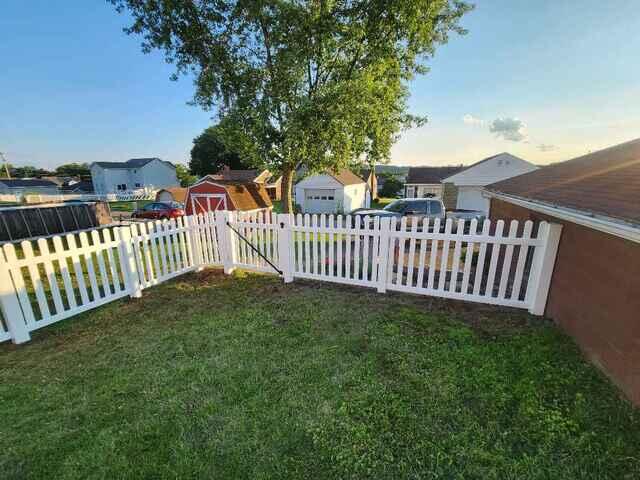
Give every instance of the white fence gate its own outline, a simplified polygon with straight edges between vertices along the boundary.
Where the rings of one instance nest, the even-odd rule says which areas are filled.
[[[222,266],[226,274],[237,268],[281,274],[285,282],[303,278],[376,288],[380,292],[392,290],[523,308],[537,315],[543,314],[562,226],[543,222],[538,224],[511,222],[507,232],[503,221],[478,223],[461,221],[457,223],[423,220],[407,224],[406,220],[326,215],[277,215],[270,213],[241,213],[217,211],[176,220],[150,222],[23,242],[17,245],[5,244],[0,255],[0,300],[3,316],[0,323],[0,341],[11,339],[17,344],[29,340],[29,332],[125,296],[140,297],[142,290],[187,272],[210,266]]]

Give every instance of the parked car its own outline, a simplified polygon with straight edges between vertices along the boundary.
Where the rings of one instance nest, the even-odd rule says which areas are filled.
[[[400,219],[406,216],[408,225],[412,225],[414,221],[418,221],[418,227],[421,228],[424,219],[427,218],[431,220],[438,218],[445,219],[445,209],[441,200],[434,198],[409,198],[407,199],[399,199],[394,201],[387,205],[382,209],[357,209],[352,212],[352,215],[356,215],[385,218],[395,218]]]
[[[371,217],[390,218],[394,217],[400,219],[407,216],[407,225],[412,225],[414,220],[418,222],[418,229],[422,228],[423,219],[428,218],[431,224],[438,217],[441,221],[441,230],[445,227],[444,219],[451,218],[455,228],[459,219],[465,220],[465,231],[468,231],[470,220],[477,219],[480,226],[486,217],[484,213],[480,211],[464,210],[457,210],[447,211],[444,206],[443,202],[437,198],[408,198],[393,201],[382,209],[358,209],[352,212],[352,215],[370,216]]]
[[[175,202],[154,202],[134,211],[131,218],[150,219],[157,219],[162,220],[181,217],[185,215],[184,207],[181,203]]]

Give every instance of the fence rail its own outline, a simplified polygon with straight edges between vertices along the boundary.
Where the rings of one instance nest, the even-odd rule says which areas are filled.
[[[392,290],[522,308],[536,314],[543,313],[562,227],[554,224],[511,221],[507,227],[504,221],[460,222],[421,219],[410,222],[388,218],[332,215],[276,215],[272,213],[240,213],[219,211],[175,220],[150,222],[4,245],[0,253],[0,300],[3,315],[0,324],[0,341],[12,339],[16,344],[28,341],[32,331],[125,296],[140,297],[143,290],[180,275],[209,266],[222,266],[226,274],[237,268],[281,274],[285,282],[303,278],[376,288],[380,292]]]

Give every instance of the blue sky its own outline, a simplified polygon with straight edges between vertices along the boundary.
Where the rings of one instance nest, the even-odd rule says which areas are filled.
[[[640,10],[637,0],[575,1],[477,0],[475,10],[462,21],[470,34],[452,38],[429,62],[431,73],[412,82],[411,111],[429,116],[428,125],[405,133],[393,151],[392,163],[410,165],[468,164],[503,150],[540,164],[562,160],[640,136]],[[0,148],[13,163],[49,167],[68,162],[119,161],[138,156],[157,156],[173,162],[187,162],[192,139],[211,123],[210,114],[186,104],[192,93],[191,79],[168,80],[173,68],[165,64],[160,54],[142,55],[138,39],[121,33],[127,18],[115,13],[112,6],[100,0],[37,1],[3,0],[0,18],[0,93]]]

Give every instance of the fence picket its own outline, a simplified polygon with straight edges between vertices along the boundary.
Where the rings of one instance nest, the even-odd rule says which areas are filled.
[[[72,310],[76,308],[77,304],[74,290],[68,265],[68,258],[63,246],[61,237],[56,235],[53,239],[54,252],[59,259],[59,268],[63,283],[68,306]]]
[[[75,237],[73,234],[67,234],[65,237],[70,252],[72,252],[71,259],[73,265],[76,283],[77,283],[82,305],[89,303],[89,298],[88,293],[84,279],[84,274],[79,254],[79,250],[76,244]]]
[[[453,262],[451,272],[451,276],[449,288],[449,292],[456,292],[457,288],[457,281],[460,263],[461,249],[462,240],[459,236],[455,241],[454,245]],[[459,219],[456,228],[456,233],[459,234],[464,232],[465,225],[465,221],[463,219]]]
[[[507,285],[511,268],[511,264],[514,248],[513,244],[508,244],[506,247],[504,259],[502,265],[498,294],[498,298],[505,299],[506,293]],[[515,239],[517,234],[518,226],[518,222],[515,220],[511,220],[508,234],[508,238]]]
[[[472,240],[467,242],[463,271],[463,278],[461,288],[461,293],[466,294],[468,293],[470,276],[474,253],[475,244]],[[469,238],[472,239],[476,235],[478,222],[477,219],[473,219],[470,224],[469,234]]]
[[[501,245],[493,242],[490,254],[490,264],[487,282],[485,289],[485,296],[490,297],[494,297],[493,293],[495,284],[495,279],[499,254],[500,256]],[[496,224],[496,229],[494,235],[495,239],[503,236],[504,224],[504,220],[498,220]]]
[[[478,259],[476,267],[476,274],[474,279],[473,294],[476,297],[480,295],[480,291],[483,277],[487,244],[486,240],[481,242],[479,252]],[[491,225],[491,220],[485,220],[483,224],[482,232],[482,236],[485,237],[489,234]]]
[[[425,265],[426,245],[428,240],[424,238],[419,240],[419,259],[418,272],[416,282],[416,286],[423,289],[424,275]],[[423,221],[423,232],[428,232],[429,230],[430,219],[426,216]]]
[[[48,282],[51,295],[55,308],[56,314],[64,311],[64,308],[61,294],[56,277],[53,261],[46,261],[42,262]],[[49,257],[50,254],[47,240],[42,238],[37,241],[38,248],[42,257]]]
[[[443,247],[441,257],[439,276],[438,283],[438,290],[444,290],[448,268],[449,253],[450,243],[450,239],[452,227],[452,219],[448,218],[445,222],[445,239],[443,242]]]
[[[118,293],[121,291],[121,287],[120,276],[118,268],[113,252],[113,241],[109,229],[103,229],[103,236],[105,243],[109,246],[106,250],[109,270],[114,288],[114,293]],[[54,237],[54,247],[55,243],[57,237]],[[64,279],[64,272],[63,277]]]
[[[529,220],[525,222],[522,236],[523,242],[519,247],[519,251],[515,274],[514,278],[514,282],[510,299],[519,299],[520,296],[520,292],[524,275],[524,269],[529,247],[527,243],[531,237],[533,222]]]
[[[429,263],[429,267],[427,287],[428,290],[432,290],[435,289],[435,272],[436,268],[437,256],[439,241],[437,238],[432,238],[431,243],[431,247]],[[436,218],[434,222],[433,231],[435,233],[439,233],[441,228],[441,218]]]

